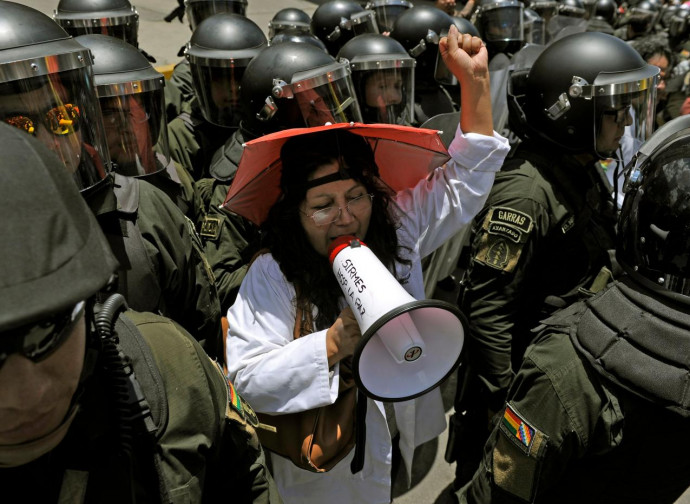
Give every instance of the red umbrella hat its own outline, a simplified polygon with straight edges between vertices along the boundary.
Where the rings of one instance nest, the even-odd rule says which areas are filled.
[[[437,167],[443,165],[450,157],[437,130],[423,129],[413,127],[384,124],[338,123],[318,127],[289,129],[260,137],[244,144],[242,156],[234,179],[223,204],[225,208],[246,218],[257,225],[261,225],[267,217],[270,209],[277,201],[281,194],[280,184],[282,165],[280,157],[281,148],[288,139],[295,136],[312,134],[325,131],[342,129],[366,138],[371,146],[382,180],[396,192],[415,185]]]

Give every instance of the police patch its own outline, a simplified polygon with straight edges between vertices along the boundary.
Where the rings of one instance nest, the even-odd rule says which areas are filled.
[[[217,217],[206,216],[202,222],[200,232],[200,236],[214,240],[218,239],[220,234],[221,226],[221,219]]]
[[[501,207],[492,207],[489,213],[489,219],[491,223],[499,223],[514,227],[527,233],[531,231],[533,222],[531,217],[524,213],[509,208]]]
[[[229,405],[233,407],[247,423],[249,423],[252,427],[257,428],[260,423],[256,414],[249,404],[238,394],[230,380],[228,379],[227,381],[229,393]]]
[[[502,421],[503,426],[507,429],[507,431],[520,441],[525,447],[530,448],[535,434],[535,429],[520,417],[509,404],[506,407]]]
[[[492,207],[487,214],[482,225],[483,232],[479,240],[479,247],[474,259],[480,263],[502,271],[511,272],[515,269],[523,247],[533,227],[533,219],[526,213],[504,207]]]

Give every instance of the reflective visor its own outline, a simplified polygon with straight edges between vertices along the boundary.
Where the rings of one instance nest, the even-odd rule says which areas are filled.
[[[34,136],[42,142],[60,158],[68,172],[72,175],[79,189],[89,188],[105,178],[109,161],[99,106],[96,101],[90,67],[52,73],[36,77],[11,81],[0,84],[0,120],[19,128]]]
[[[362,118],[348,65],[343,62],[319,69],[319,74],[313,74],[313,71],[296,73],[290,86],[292,92],[307,126],[322,126],[327,123],[362,122]]]

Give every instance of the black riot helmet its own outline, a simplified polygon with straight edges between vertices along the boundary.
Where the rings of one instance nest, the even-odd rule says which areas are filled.
[[[652,30],[660,12],[658,5],[649,0],[643,0],[627,10],[628,19],[628,23],[632,28],[635,34],[642,35],[650,33]]]
[[[57,7],[54,11],[53,19],[71,35],[76,36],[87,34],[100,34],[112,36],[125,41],[135,46],[138,46],[138,28],[139,16],[134,6],[127,0],[60,0]]]
[[[523,11],[524,38],[525,44],[533,44],[546,45],[546,27],[543,18],[535,11],[529,8],[524,8]]]
[[[524,42],[523,11],[523,3],[517,0],[485,0],[477,11],[475,23],[486,46],[492,58],[497,53],[513,54],[518,51]]]
[[[240,99],[243,111],[242,128],[255,137],[290,128],[323,125],[327,122],[336,123],[341,122],[362,121],[352,82],[349,65],[343,62],[338,62],[331,56],[311,44],[286,42],[265,48],[247,66],[240,87]]]
[[[644,282],[680,295],[687,301],[690,296],[690,116],[681,116],[661,126],[640,149],[626,169],[629,173],[625,189],[625,198],[620,216],[616,256],[619,262],[628,273]]]
[[[584,2],[581,0],[560,0],[558,7],[558,15],[567,17],[571,17],[580,19],[584,19],[587,13]]]
[[[0,121],[10,124],[37,138],[57,154],[79,188],[83,190],[99,185],[106,180],[110,165],[98,102],[94,90],[91,54],[49,17],[34,9],[17,3],[2,1],[0,5]]]
[[[453,22],[461,34],[465,34],[466,33],[475,36],[480,37],[479,32],[473,23],[469,20],[465,18],[457,16],[451,16]]]
[[[184,0],[185,7],[185,11],[191,30],[194,31],[199,24],[210,16],[220,13],[231,13],[245,16],[248,2],[247,0]]]
[[[508,82],[508,101],[511,130],[523,137],[547,143],[553,148],[572,153],[589,153],[604,158],[612,157],[625,127],[641,143],[651,134],[655,108],[656,87],[659,77],[659,68],[646,63],[633,47],[616,37],[598,32],[583,32],[561,38],[546,47],[529,70],[513,72]]]
[[[415,61],[398,41],[382,34],[363,34],[355,37],[343,46],[338,55],[338,59],[347,61],[350,67],[359,105],[365,123],[384,123],[410,125],[413,121],[414,93],[414,73]]]
[[[668,32],[670,40],[675,41],[684,41],[688,36],[690,32],[690,9],[686,7],[679,7],[669,21]]]
[[[314,11],[311,21],[312,33],[318,37],[327,47],[329,53],[335,57],[345,43],[357,35],[367,33],[379,33],[374,11],[366,10],[356,2],[352,0],[331,0],[322,4]]]
[[[311,26],[310,28],[311,18],[307,13],[297,8],[284,8],[277,12],[270,21],[268,26],[269,40],[272,40],[275,35],[285,30],[289,29],[307,34],[311,34]]]
[[[118,173],[129,176],[142,176],[158,172],[166,168],[170,159],[166,124],[164,91],[165,79],[135,47],[123,41],[104,35],[83,35],[74,39],[90,50],[94,59],[93,69],[95,86],[100,105],[109,153]]]
[[[39,322],[69,323],[69,317],[75,307],[95,294],[107,283],[117,264],[94,216],[74,185],[59,158],[38,139],[0,122],[0,148],[3,158],[2,184],[0,184],[0,210],[3,220],[0,247],[0,339],[9,331],[25,327],[25,333]],[[51,325],[46,324],[42,333],[46,334]]]
[[[270,45],[275,45],[286,42],[305,43],[313,45],[328,54],[328,50],[323,42],[311,33],[305,33],[302,31],[294,29],[285,29],[276,34],[270,41]]]
[[[395,21],[404,11],[413,7],[412,2],[405,0],[371,0],[365,5],[365,9],[372,10],[376,15],[376,19],[379,30],[382,33],[392,31]]]
[[[220,13],[207,18],[198,25],[185,49],[185,56],[189,62],[195,91],[204,118],[211,123],[225,127],[239,127],[240,115],[239,88],[242,77],[249,63],[267,44],[267,39],[259,26],[248,18],[237,14]]]
[[[544,25],[548,26],[549,21],[558,14],[558,3],[554,0],[537,0],[533,1],[525,2],[525,6],[536,12],[544,21]]]
[[[436,82],[437,64],[445,68],[445,64],[440,57],[438,45],[441,38],[446,35],[450,27],[454,23],[452,17],[439,9],[428,6],[415,6],[402,13],[396,21],[390,36],[399,42],[416,61],[415,75],[416,85],[422,84],[431,85]]]
[[[597,0],[595,5],[594,16],[596,18],[601,18],[612,26],[615,24],[618,10],[615,0]]]

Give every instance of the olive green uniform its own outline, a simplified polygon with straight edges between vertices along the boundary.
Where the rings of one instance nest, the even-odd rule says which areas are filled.
[[[228,308],[233,304],[240,285],[245,275],[252,257],[259,247],[259,237],[258,228],[248,220],[240,216],[220,207],[224,202],[242,154],[242,145],[245,140],[242,130],[238,129],[226,143],[215,153],[210,169],[211,173],[215,178],[207,178],[197,181],[196,185],[207,213],[203,220],[199,233],[204,244],[204,251],[213,271],[218,289],[222,312],[226,313]]]
[[[29,464],[0,471],[4,492],[20,498],[24,502],[117,503],[200,502],[275,503],[280,502],[254,428],[256,421],[252,410],[235,392],[218,367],[182,328],[170,320],[151,314],[128,311],[119,317],[115,329],[125,355],[131,360],[134,371],[151,411],[149,435],[134,429],[128,436],[122,434],[123,425],[134,425],[121,417],[122,404],[118,404],[108,385],[115,365],[108,360],[110,371],[105,370],[107,357],[101,352],[92,375],[85,380],[79,401],[80,409],[66,437],[55,450]],[[126,444],[130,457],[123,448]]]
[[[203,117],[196,96],[189,103],[190,111],[184,111],[174,119],[168,123],[168,132],[169,146],[171,158],[182,166],[195,181],[209,176],[209,167],[214,154],[232,135],[235,129],[222,127],[208,122]]]
[[[496,425],[485,448],[483,460],[472,481],[458,492],[459,503],[468,503],[673,503],[690,485],[690,412],[685,394],[689,366],[686,358],[690,349],[690,307],[652,298],[648,291],[625,278],[588,301],[578,303],[558,313],[545,322],[546,327],[527,350],[524,361],[510,389],[506,406],[494,419]]]
[[[576,299],[579,289],[590,286],[602,267],[610,267],[609,250],[614,248],[615,216],[610,189],[599,169],[593,163],[583,166],[571,156],[552,152],[535,155],[536,147],[527,142],[519,145],[514,155],[506,161],[497,176],[485,206],[475,219],[471,239],[470,259],[460,304],[470,322],[468,358],[480,382],[481,393],[490,409],[497,411],[502,407],[506,392],[512,378],[514,366],[519,364],[530,337],[529,331],[546,315]]]
[[[166,106],[166,112],[167,122],[171,121],[183,112],[189,112],[189,103],[195,95],[195,90],[193,84],[193,79],[190,66],[188,61],[185,59],[176,64],[170,77],[167,81],[164,90]]]
[[[220,305],[213,275],[203,252],[203,247],[193,225],[164,193],[144,180],[116,175],[114,192],[107,188],[87,197],[87,202],[96,215],[101,226],[120,265],[116,290],[124,295],[132,309],[159,313],[177,321],[198,340],[204,342],[204,347],[213,357],[222,358],[221,320]]]

